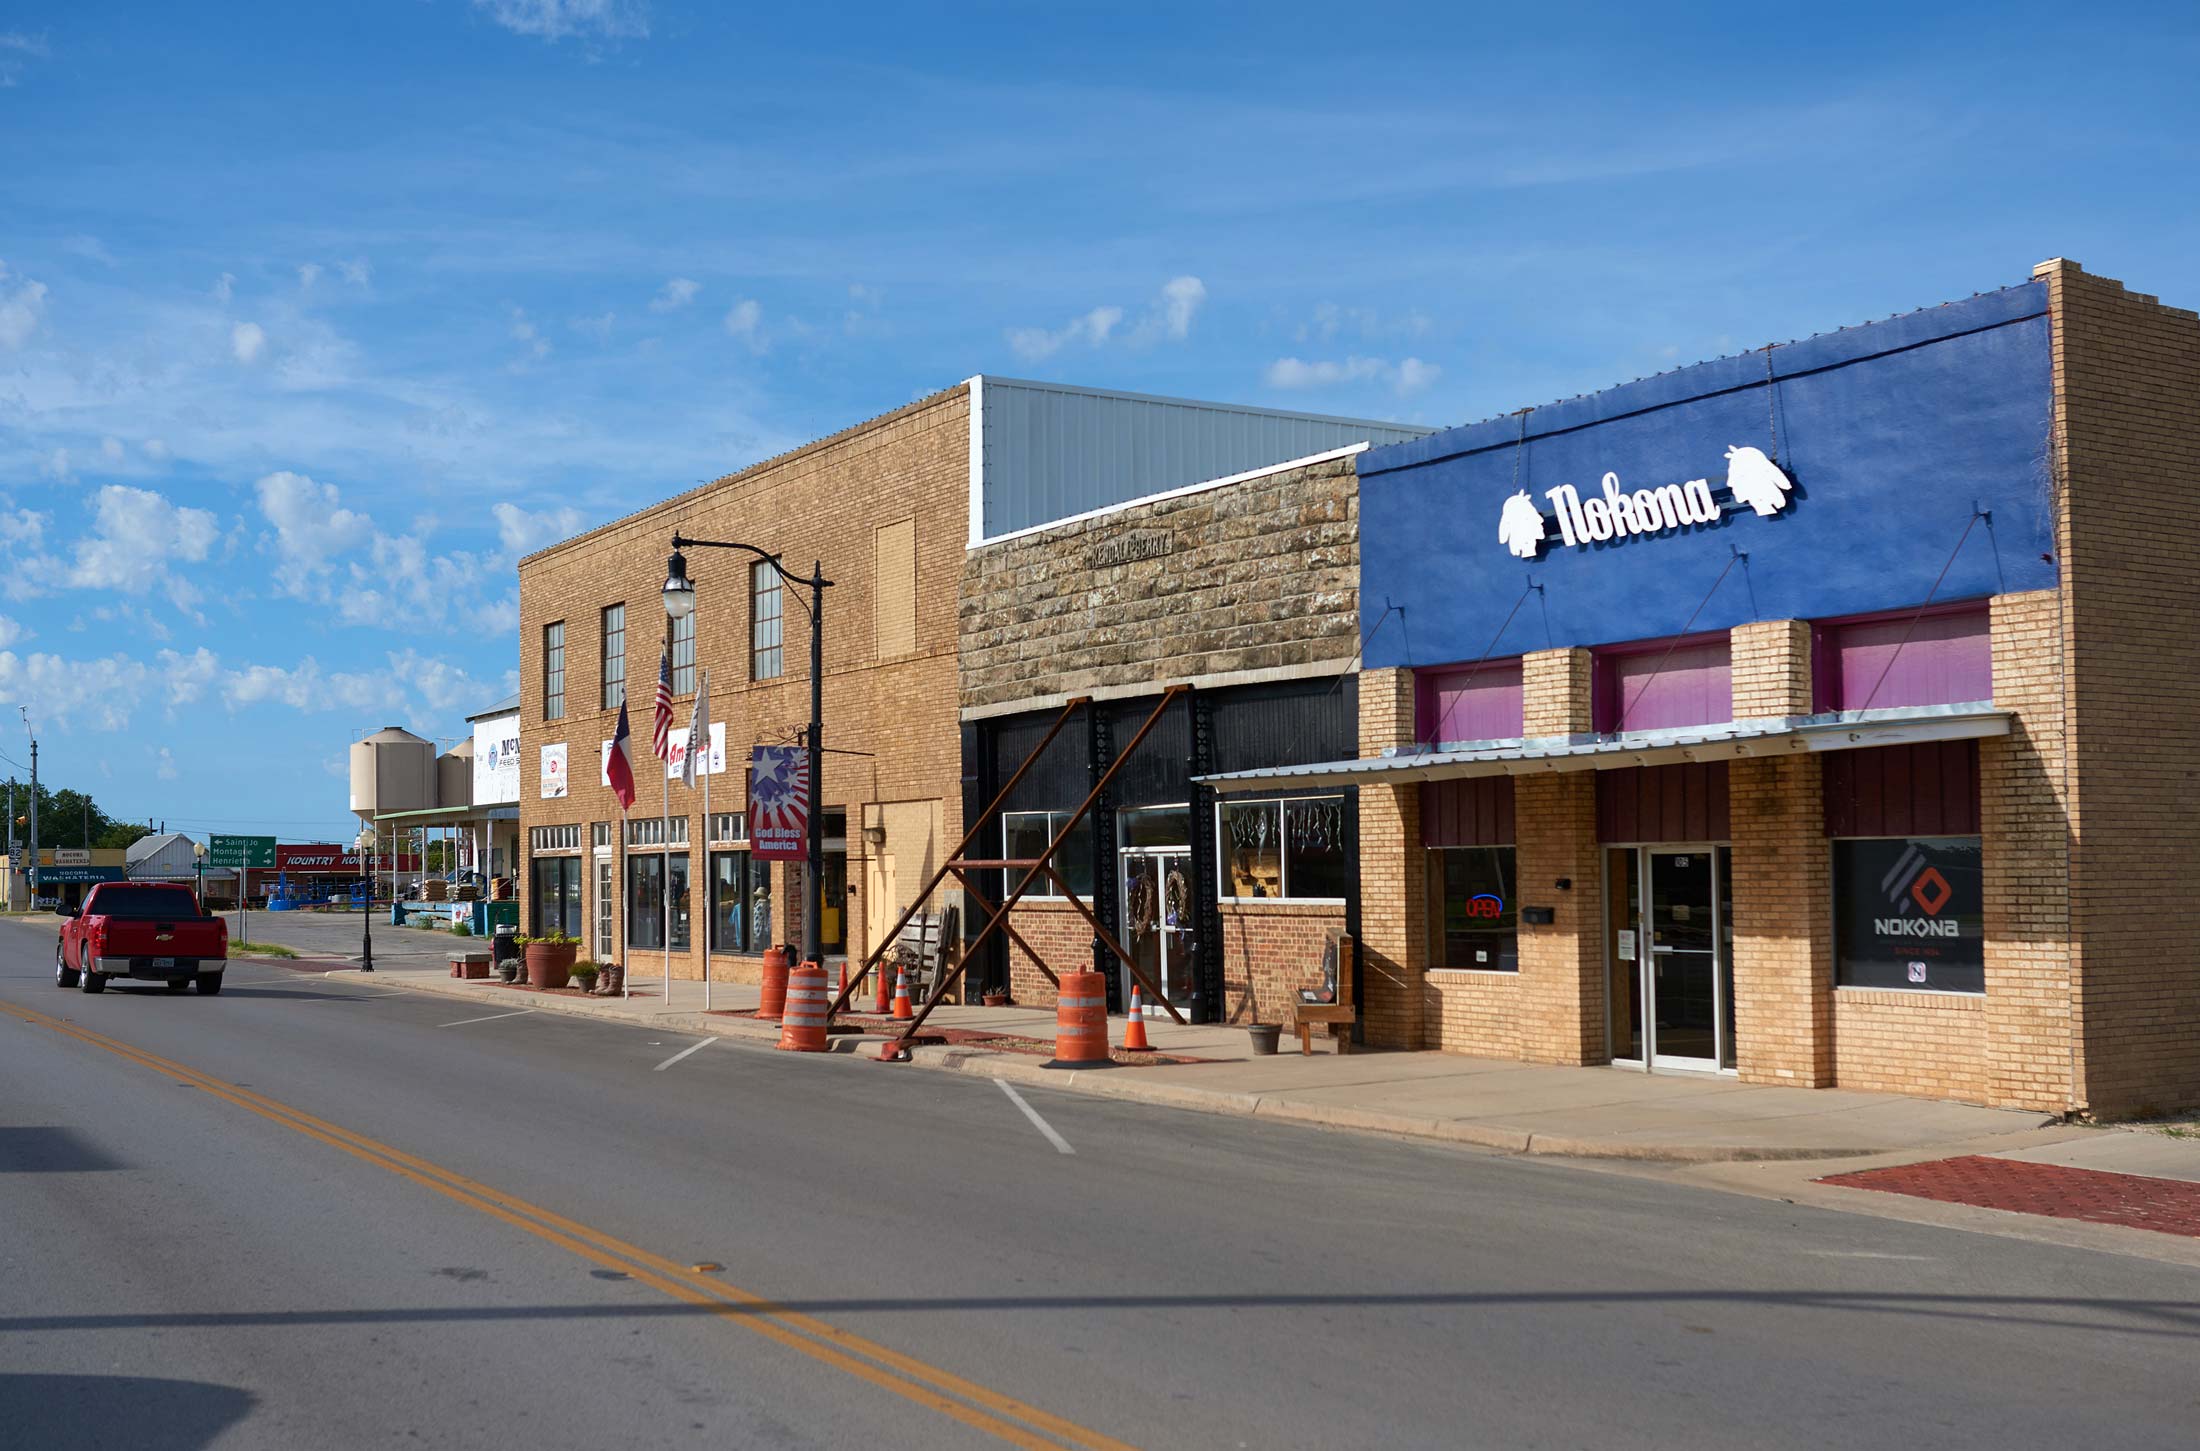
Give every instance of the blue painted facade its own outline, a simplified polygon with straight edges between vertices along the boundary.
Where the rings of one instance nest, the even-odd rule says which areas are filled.
[[[1370,450],[1360,456],[1361,614],[1365,668],[1438,664],[1554,647],[1638,640],[1780,618],[1825,618],[1920,604],[1946,565],[1938,602],[2050,587],[2057,582],[2048,486],[2051,379],[2046,287],[2029,283],[1945,306],[1780,346],[1766,352],[1721,359],[1515,415]],[[1706,478],[1723,513],[1713,522],[1568,548],[1560,539],[1548,490],[1570,483],[1588,500],[1609,471],[1627,492]],[[1763,518],[1728,495],[1726,449],[1751,445],[1773,456],[1794,485],[1782,511]],[[1551,528],[1536,558],[1517,559],[1497,537],[1504,501],[1524,488]],[[1974,508],[1991,512],[1953,557]]]

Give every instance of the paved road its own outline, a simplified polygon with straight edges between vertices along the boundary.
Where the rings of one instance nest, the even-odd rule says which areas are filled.
[[[1572,1168],[1025,1091],[1032,1113],[985,1080],[716,1043],[663,1067],[694,1041],[541,1013],[485,1019],[490,1008],[240,963],[219,999],[114,988],[95,998],[53,989],[48,936],[0,923],[0,1441],[30,1447],[1087,1446],[2148,1447],[2189,1444],[2200,1417],[2200,1272],[2146,1261],[1811,1209]]]

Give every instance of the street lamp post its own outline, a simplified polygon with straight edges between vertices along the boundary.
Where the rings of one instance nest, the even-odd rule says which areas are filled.
[[[808,579],[788,572],[776,554],[745,543],[687,538],[675,533],[663,595],[666,611],[674,619],[685,618],[694,611],[694,586],[688,575],[683,548],[722,548],[745,552],[768,564],[783,581],[810,589],[810,715],[807,730],[807,898],[803,924],[802,961],[822,964],[821,939],[824,891],[823,815],[821,805],[823,628],[823,590],[834,583],[822,577],[822,561],[813,561],[813,573]]]
[[[208,846],[202,842],[193,842],[193,850],[197,879],[197,890],[201,912],[205,911],[203,878]]]
[[[375,834],[373,828],[363,828],[354,842],[359,854],[361,880],[368,888],[366,899],[363,905],[363,945],[360,972],[374,972],[372,958],[371,925],[374,907],[371,877],[368,868],[369,855],[375,844]]]

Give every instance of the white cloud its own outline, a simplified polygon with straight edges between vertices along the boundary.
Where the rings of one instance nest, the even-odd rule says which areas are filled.
[[[586,520],[580,511],[569,507],[533,513],[509,502],[501,502],[491,507],[504,551],[516,559],[581,532]]]
[[[257,323],[245,322],[234,325],[231,334],[231,345],[233,353],[238,362],[249,365],[255,361],[263,350],[266,341],[263,329]]]
[[[341,506],[338,488],[286,469],[261,478],[255,486],[262,514],[275,529],[274,539],[262,542],[277,555],[276,580],[282,592],[295,598],[326,600],[325,579],[335,560],[367,544],[374,534],[371,518]]]
[[[661,313],[673,311],[690,304],[700,290],[700,283],[684,277],[675,277],[668,280],[658,294],[648,305],[651,312]]]
[[[336,265],[339,273],[345,282],[354,286],[365,287],[371,284],[373,270],[370,262],[367,258],[361,257],[348,260],[340,260]]]
[[[220,275],[210,293],[218,304],[226,305],[232,300],[235,281],[233,274],[225,272]]]
[[[41,475],[66,483],[74,477],[70,451],[65,447],[57,447],[50,452],[40,465]]]
[[[724,329],[731,335],[748,341],[752,347],[762,346],[760,304],[752,299],[743,299],[728,310],[723,320]]]
[[[388,705],[399,692],[395,684],[384,677],[362,673],[324,672],[314,658],[307,655],[293,668],[256,664],[222,673],[220,689],[225,708],[234,711],[248,705],[271,703],[285,705],[304,713],[340,709],[364,710]]]
[[[12,350],[22,347],[39,327],[43,317],[48,289],[43,283],[11,274],[4,261],[0,261],[0,348]]]
[[[176,780],[180,774],[170,748],[164,746],[158,748],[156,762],[156,777],[162,780]]]
[[[1341,360],[1305,360],[1295,357],[1279,358],[1270,364],[1263,375],[1268,386],[1280,389],[1309,389],[1370,382],[1387,385],[1403,396],[1431,386],[1443,372],[1440,366],[1411,356],[1395,364],[1383,358],[1353,355]]]
[[[111,464],[121,462],[125,456],[125,449],[120,440],[112,436],[103,437],[100,447],[103,459]]]
[[[1174,278],[1162,287],[1159,302],[1161,322],[1167,337],[1173,340],[1181,340],[1187,337],[1195,314],[1207,297],[1207,289],[1199,278],[1187,275]]]
[[[642,0],[474,0],[474,8],[487,14],[496,23],[516,33],[555,42],[569,37],[611,39],[648,37],[649,12]]]
[[[157,438],[144,440],[140,447],[148,458],[158,462],[165,462],[170,456],[169,447],[164,440]]]
[[[1081,341],[1092,347],[1102,346],[1125,315],[1120,307],[1102,306],[1095,308],[1056,330],[1033,328],[1012,329],[1007,336],[1011,348],[1021,358],[1032,361],[1045,359],[1069,344]]]
[[[598,316],[575,318],[568,325],[575,331],[593,338],[600,343],[607,341],[615,325],[616,315],[610,310]]]
[[[530,359],[540,360],[548,356],[551,351],[551,345],[528,318],[525,310],[516,305],[510,305],[508,310],[511,320],[509,332],[512,339],[523,345]]]
[[[167,694],[166,703],[171,715],[178,708],[199,702],[219,675],[218,657],[205,646],[199,646],[189,656],[170,650],[160,651],[158,658]]]
[[[220,535],[216,516],[209,511],[176,505],[157,492],[118,485],[101,487],[93,502],[93,533],[77,542],[66,582],[78,588],[106,589],[135,597],[161,586],[179,609],[192,610],[201,593],[194,583],[173,571],[170,564],[203,562]]]
[[[0,649],[9,648],[31,637],[32,633],[29,629],[10,617],[0,616]]]
[[[63,249],[73,255],[113,268],[120,265],[98,237],[88,234],[76,234],[65,239],[62,244]]]
[[[24,57],[45,58],[51,53],[43,36],[33,36],[20,32],[0,32],[0,89],[17,86],[24,69]]]
[[[322,271],[319,264],[313,263],[300,264],[296,269],[301,291],[311,291]]]
[[[19,656],[10,650],[0,650],[0,698],[27,706],[41,725],[84,725],[103,730],[122,730],[143,698],[150,673],[144,664],[119,655],[78,660],[41,652]]]

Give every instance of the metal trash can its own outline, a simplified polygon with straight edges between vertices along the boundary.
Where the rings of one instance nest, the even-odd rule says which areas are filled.
[[[499,923],[495,928],[493,938],[492,960],[497,963],[522,957],[517,942],[518,930],[516,924]]]

